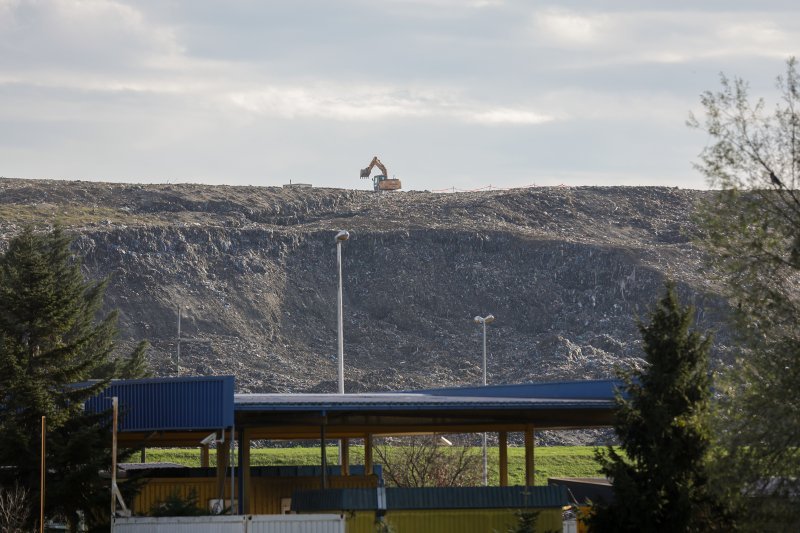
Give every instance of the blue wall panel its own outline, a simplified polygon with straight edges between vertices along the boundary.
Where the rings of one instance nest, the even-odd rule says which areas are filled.
[[[113,381],[109,387],[97,396],[86,402],[86,410],[92,412],[102,412],[111,408],[111,397],[119,397],[120,431],[210,430],[231,427],[233,423],[234,376],[209,376],[205,377],[163,378]]]

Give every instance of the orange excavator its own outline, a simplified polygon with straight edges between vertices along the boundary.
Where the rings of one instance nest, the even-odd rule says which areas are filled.
[[[388,177],[388,172],[386,168],[376,156],[375,156],[367,167],[360,170],[360,177],[363,179],[369,179],[372,171],[375,166],[383,173],[372,176],[374,191],[397,190],[401,189],[401,183],[399,179]]]

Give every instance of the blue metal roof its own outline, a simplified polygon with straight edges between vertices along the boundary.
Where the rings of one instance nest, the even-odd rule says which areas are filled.
[[[623,381],[616,379],[606,379],[604,380],[589,380],[495,385],[415,390],[407,392],[414,393],[421,393],[436,396],[469,396],[505,398],[517,398],[521,397],[530,398],[559,398],[582,399],[598,399],[613,400],[617,391],[622,392]]]
[[[613,400],[607,399],[539,398],[490,397],[472,396],[447,396],[427,394],[395,393],[362,393],[356,394],[241,394],[235,395],[235,411],[343,411],[408,410],[483,409],[515,409],[524,408],[557,409],[588,408],[606,409],[613,405]]]
[[[129,380],[116,380],[111,382],[110,386],[98,395],[86,402],[85,407],[87,411],[96,413],[105,412],[111,407],[111,398],[115,396],[119,398],[119,431],[124,432],[195,430],[212,430],[231,427],[234,421],[233,410],[234,382],[233,376],[208,376],[206,377],[184,377]]]
[[[499,413],[503,412],[530,413],[572,413],[564,427],[581,426],[597,422],[615,407],[615,393],[622,383],[617,380],[608,380],[450,388],[414,391],[349,394],[234,394],[234,376],[207,376],[113,381],[109,387],[96,397],[86,402],[86,409],[92,412],[104,412],[110,408],[110,397],[118,396],[120,404],[120,431],[129,433],[160,431],[165,432],[214,430],[234,426],[234,412],[242,414],[251,425],[264,421],[263,416],[278,416],[282,413],[322,413],[342,415],[361,413],[367,416],[383,413],[418,412],[420,416],[441,416],[443,412],[462,413]],[[585,413],[586,422],[576,422],[575,413]],[[260,418],[251,418],[259,413],[264,415]]]
[[[406,410],[490,409],[494,410],[527,408],[536,409],[608,409],[614,406],[616,392],[623,383],[618,380],[588,380],[584,381],[553,383],[537,383],[437,389],[401,392],[362,393],[352,394],[237,394],[234,401],[235,411],[339,411]]]

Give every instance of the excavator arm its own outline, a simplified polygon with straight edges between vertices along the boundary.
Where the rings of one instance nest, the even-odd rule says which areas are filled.
[[[361,178],[369,178],[371,172],[374,167],[377,167],[382,173],[382,175],[388,177],[388,172],[386,168],[380,161],[376,155],[367,167],[361,170],[360,175]]]

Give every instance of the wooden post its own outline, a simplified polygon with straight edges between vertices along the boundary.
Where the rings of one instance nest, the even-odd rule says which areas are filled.
[[[251,482],[250,457],[250,439],[247,431],[243,427],[240,431],[240,452],[241,456],[240,467],[240,474],[241,486],[240,490],[241,508],[243,514],[250,514],[250,508]]]
[[[113,525],[113,521],[116,514],[116,482],[117,460],[117,435],[118,413],[118,399],[116,396],[112,398],[112,408],[113,412],[112,419],[112,453],[111,476],[111,522]]]
[[[504,487],[508,486],[508,433],[505,431],[500,431],[498,436],[499,452],[499,476],[500,486]]]
[[[221,500],[225,501],[225,488],[226,470],[228,465],[229,445],[227,441],[225,442],[219,442],[216,447],[217,461],[216,471],[217,485],[217,492]],[[225,431],[223,428],[222,433],[223,438],[225,435]]]
[[[140,453],[140,463],[146,463],[147,457],[146,452],[146,448],[142,448],[141,452]]]
[[[373,475],[373,437],[370,433],[364,436],[364,475]]]
[[[41,416],[41,454],[40,477],[40,533],[44,533],[44,518],[45,496],[45,488],[46,456],[45,454],[46,450],[46,416]]]
[[[525,429],[525,468],[526,486],[533,486],[535,481],[534,446],[534,425],[527,425]]]
[[[349,439],[344,437],[341,441],[341,470],[340,474],[343,476],[350,476],[349,445]]]
[[[200,448],[201,467],[205,468],[209,468],[209,445],[203,444]]]
[[[326,425],[324,420],[320,427],[320,435],[321,457],[321,489],[325,489],[328,488],[327,470],[326,443]]]

